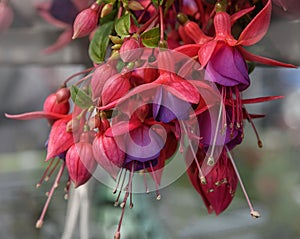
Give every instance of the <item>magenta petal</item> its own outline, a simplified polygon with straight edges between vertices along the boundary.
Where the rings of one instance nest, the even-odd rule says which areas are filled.
[[[128,134],[125,140],[126,146],[126,152],[125,165],[131,161],[136,161],[144,163],[150,160],[156,159],[159,156],[160,152],[164,145],[163,139],[153,130],[144,124],[143,126],[135,129]]]
[[[219,48],[211,58],[207,65],[205,73],[205,79],[219,84],[225,86],[237,86],[238,84],[240,90],[244,90],[250,85],[250,81],[248,73],[248,69],[245,61],[242,56],[239,52],[237,48],[228,46],[224,44]]]
[[[164,87],[159,87],[155,96],[153,106],[153,116],[157,121],[161,121],[162,122],[167,123],[175,119],[181,120],[185,120],[188,119],[189,115],[188,113],[191,106],[189,103],[178,98],[174,95],[163,88]]]

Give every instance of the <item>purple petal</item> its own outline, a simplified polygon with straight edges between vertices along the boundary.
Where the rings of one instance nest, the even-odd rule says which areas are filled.
[[[178,98],[171,93],[166,90],[162,87],[158,87],[154,100],[153,107],[153,116],[155,120],[162,122],[167,123],[175,119],[182,120],[186,120],[189,116],[188,112],[191,107],[189,103]]]
[[[207,65],[205,73],[205,79],[219,84],[225,86],[237,86],[238,84],[240,90],[246,89],[250,84],[250,80],[249,78],[247,65],[244,59],[240,53],[237,48],[228,46],[224,44],[219,47],[211,58]]]
[[[74,5],[71,0],[53,0],[49,11],[52,16],[57,19],[63,22],[71,24],[73,23],[75,19],[78,12],[78,11]]]
[[[126,145],[126,153],[125,164],[126,164],[132,161],[136,161],[144,163],[150,160],[156,159],[159,156],[160,152],[164,145],[163,139],[153,130],[147,126],[144,125],[135,129],[130,132],[125,139]]]

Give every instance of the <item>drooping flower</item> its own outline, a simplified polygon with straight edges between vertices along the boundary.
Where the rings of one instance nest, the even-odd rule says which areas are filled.
[[[192,164],[188,167],[187,172],[190,180],[194,187],[201,196],[206,207],[209,213],[213,213],[213,211],[217,215],[224,211],[230,204],[233,199],[237,186],[238,179],[235,171],[233,166],[231,162],[228,158],[225,151],[223,151],[220,157],[217,161],[211,168],[211,169],[207,175],[205,175],[205,184],[199,176],[200,174],[199,169],[197,166],[197,162],[200,166],[204,162],[205,156],[205,152],[203,149],[199,149],[197,153],[197,157]],[[192,157],[190,149],[187,153],[186,157]]]
[[[70,177],[75,186],[78,187],[84,184],[91,178],[92,174],[96,168],[96,163],[92,147],[90,140],[89,132],[83,132],[81,136],[80,141],[72,145],[68,150],[66,156],[66,165]]]

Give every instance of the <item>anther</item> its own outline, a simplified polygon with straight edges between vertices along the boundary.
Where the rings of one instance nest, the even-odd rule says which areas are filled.
[[[215,161],[213,157],[211,156],[209,156],[207,163],[209,166],[213,166],[215,163]]]
[[[251,213],[250,213],[253,218],[259,218],[260,217],[260,213],[257,211],[251,211]]]
[[[207,184],[206,178],[204,176],[200,176],[200,180],[201,184]]]

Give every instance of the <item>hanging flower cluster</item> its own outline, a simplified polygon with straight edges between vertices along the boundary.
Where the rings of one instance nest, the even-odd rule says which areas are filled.
[[[133,181],[137,171],[144,177],[145,192],[150,191],[149,176],[153,180],[157,198],[160,199],[159,188],[164,186],[163,171],[179,156],[173,157],[179,153],[185,160],[187,173],[193,186],[201,196],[209,213],[219,214],[226,209],[232,201],[239,181],[250,208],[250,212],[253,217],[259,217],[259,213],[255,211],[249,199],[233,159],[231,151],[244,140],[244,120],[252,125],[258,141],[258,146],[262,148],[262,142],[259,137],[252,120],[262,116],[249,113],[244,105],[277,99],[282,97],[275,96],[247,99],[243,99],[242,94],[250,85],[250,73],[253,62],[282,67],[294,67],[293,65],[256,55],[243,48],[254,44],[263,38],[269,26],[272,6],[270,0],[249,1],[223,0],[214,1],[208,0],[110,0],[93,2],[81,11],[76,1],[61,0],[52,2],[51,16],[60,16],[60,20],[73,25],[72,34],[64,40],[58,46],[63,46],[72,38],[90,36],[89,53],[93,67],[68,78],[57,91],[46,98],[43,111],[6,116],[10,118],[23,120],[41,118],[46,118],[51,128],[46,145],[47,151],[46,160],[49,164],[37,187],[59,166],[60,167],[41,216],[37,222],[38,229],[42,226],[47,207],[65,169],[69,177],[66,188],[68,192],[71,182],[77,187],[86,183],[95,173],[96,167],[107,172],[116,183],[114,193],[118,193],[115,206],[120,205],[122,211],[115,238],[120,238],[121,226],[126,205],[133,207]],[[74,83],[74,76],[84,76]],[[60,8],[53,8],[58,4],[62,4]],[[71,112],[70,102],[73,106]]]

